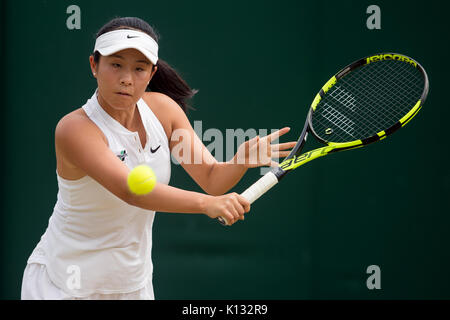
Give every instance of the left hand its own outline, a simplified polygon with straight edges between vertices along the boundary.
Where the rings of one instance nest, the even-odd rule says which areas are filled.
[[[241,164],[248,168],[253,168],[263,166],[270,166],[275,167],[279,164],[271,159],[273,158],[280,158],[288,156],[291,150],[286,149],[291,149],[296,145],[296,141],[278,144],[271,144],[272,141],[285,134],[290,131],[290,127],[286,127],[261,138],[258,136],[243,143],[239,146],[236,154],[233,159],[233,163]]]

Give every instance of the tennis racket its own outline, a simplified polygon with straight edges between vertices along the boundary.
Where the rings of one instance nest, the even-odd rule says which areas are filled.
[[[382,53],[363,58],[352,63],[335,74],[321,89],[315,97],[309,110],[305,124],[297,143],[288,156],[276,167],[267,173],[241,194],[251,203],[255,201],[281,180],[288,173],[310,161],[329,154],[365,146],[371,143],[382,140],[404,126],[418,113],[425,101],[429,88],[429,83],[427,74],[423,67],[415,60],[402,54],[392,53]],[[303,153],[301,153],[309,134],[326,146]],[[229,225],[225,217],[218,217],[219,222],[224,225]]]

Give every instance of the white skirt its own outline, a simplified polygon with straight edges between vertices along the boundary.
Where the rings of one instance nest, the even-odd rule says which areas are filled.
[[[54,284],[50,279],[44,264],[32,263],[28,263],[25,269],[22,282],[21,299],[24,300],[154,300],[154,294],[151,276],[147,283],[143,288],[133,292],[125,293],[103,294],[96,293],[84,298],[73,297],[65,292]]]

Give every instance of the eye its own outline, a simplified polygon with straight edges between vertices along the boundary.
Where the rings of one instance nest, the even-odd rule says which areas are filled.
[[[116,68],[116,67],[120,67],[120,64],[114,63],[112,63],[112,66]]]
[[[142,68],[137,68],[137,70],[141,72],[144,71],[146,71]]]

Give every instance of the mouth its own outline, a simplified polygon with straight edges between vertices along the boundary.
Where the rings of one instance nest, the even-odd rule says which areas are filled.
[[[123,96],[130,96],[131,98],[131,94],[126,93],[122,92],[117,92],[115,93]]]

